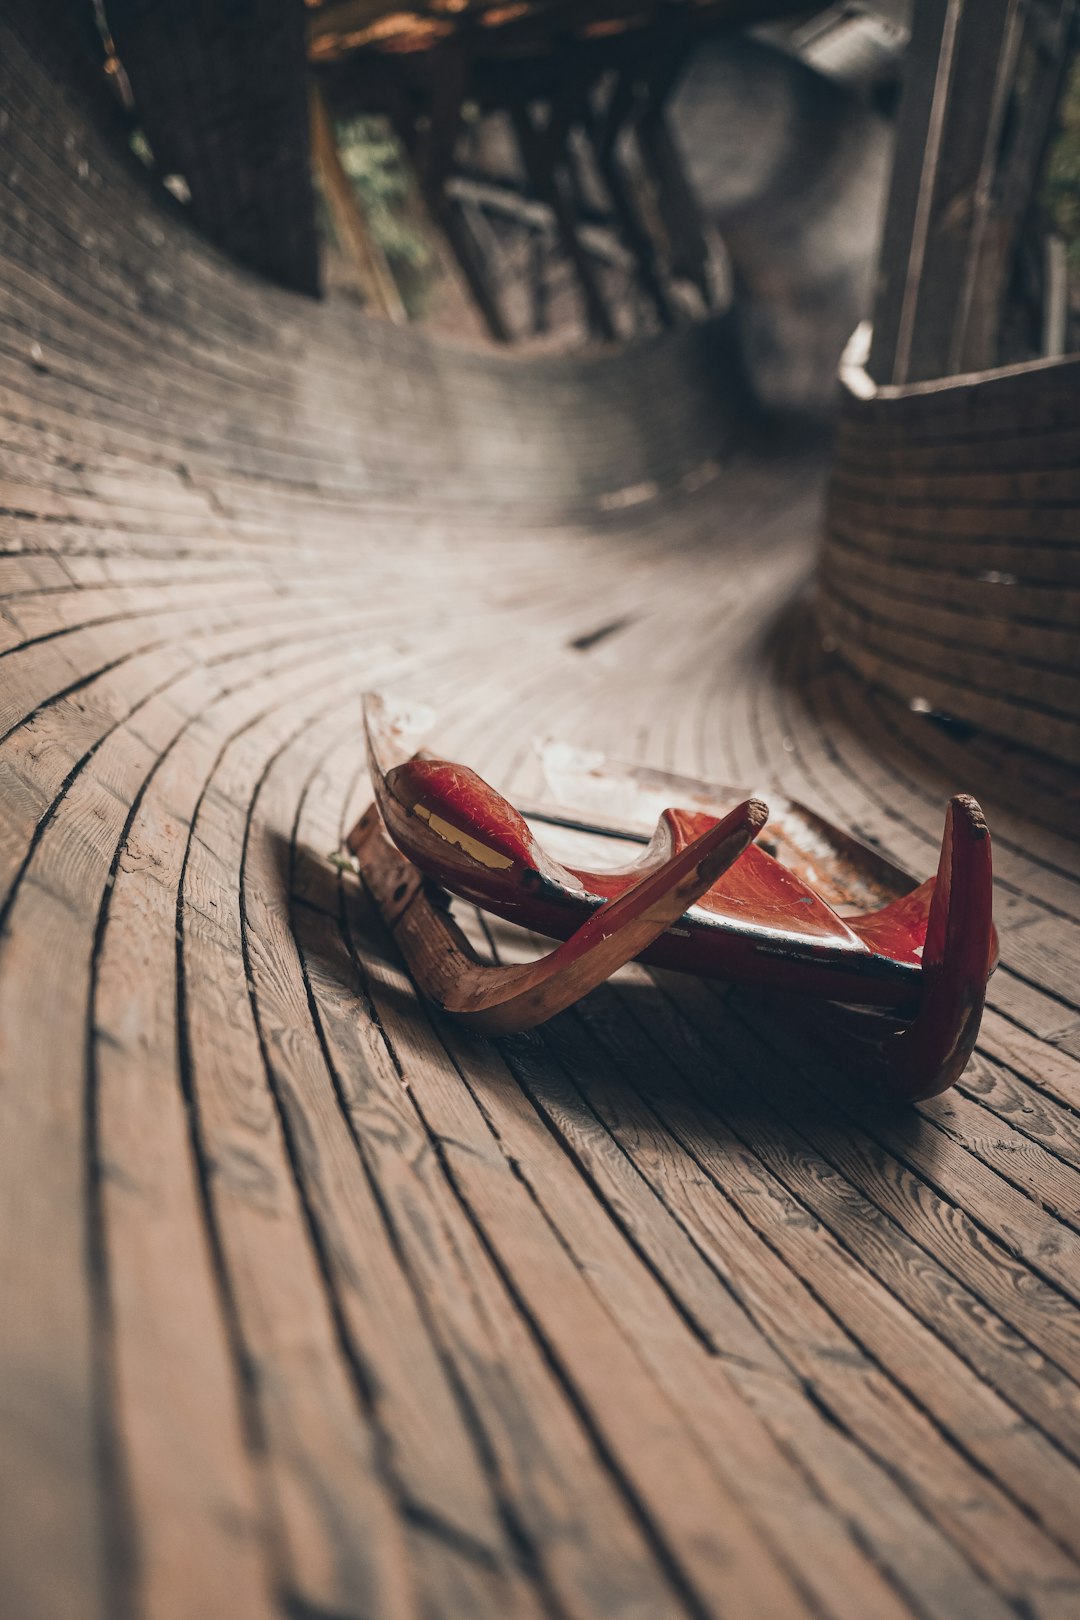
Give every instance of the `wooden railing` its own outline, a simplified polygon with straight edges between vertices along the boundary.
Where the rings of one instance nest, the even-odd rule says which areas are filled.
[[[819,590],[820,620],[844,657],[866,677],[900,695],[914,707],[931,709],[1080,765],[1080,356],[902,387],[878,387],[850,360],[842,370],[843,402],[829,502]]]

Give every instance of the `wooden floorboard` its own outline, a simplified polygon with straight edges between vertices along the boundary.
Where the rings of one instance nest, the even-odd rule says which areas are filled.
[[[0,81],[11,158],[0,179],[0,1316],[0,1612],[17,1620],[765,1620],[1065,1620],[1080,1611],[1080,893],[1075,776],[980,731],[946,729],[854,677],[815,625],[812,584],[829,448],[812,435],[740,425],[723,366],[724,336],[684,333],[618,356],[509,363],[263,288],[212,254],[109,146],[76,95],[58,92],[33,8],[0,25]],[[1002,955],[976,1057],[955,1093],[911,1110],[890,1109],[822,1060],[789,1005],[635,967],[535,1034],[492,1043],[462,1031],[420,1001],[373,908],[337,850],[367,798],[358,698],[376,685],[434,704],[446,744],[513,793],[540,791],[531,739],[548,733],[679,771],[793,792],[922,874],[932,871],[948,793],[977,792],[994,827]],[[908,497],[917,518],[944,478],[970,478],[963,442],[920,441],[913,416]],[[1053,433],[1002,475],[1007,496],[1073,489]],[[850,425],[852,500],[874,470],[877,441]],[[1036,593],[1050,655],[1069,621]],[[911,550],[913,584],[930,591],[934,562]]]

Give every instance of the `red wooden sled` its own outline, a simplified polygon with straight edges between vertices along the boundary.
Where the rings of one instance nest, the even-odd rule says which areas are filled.
[[[371,695],[364,701],[368,756],[375,801],[347,842],[421,989],[440,1006],[490,1034],[531,1028],[571,1004],[633,958],[706,976],[791,991],[865,1011],[876,1064],[893,1094],[912,1099],[933,1095],[955,1082],[972,1052],[996,952],[991,910],[991,840],[978,804],[962,795],[949,804],[937,876],[921,883],[798,803],[772,795],[761,798],[548,745],[541,753],[549,784],[575,804],[573,812],[545,807],[521,814],[469,768],[417,751],[424,718]],[[485,964],[472,951],[433,884],[513,923],[565,942],[536,962],[508,967]],[[545,823],[601,838],[644,843],[638,859],[615,870],[590,870],[559,862],[541,847],[530,823]],[[647,813],[656,824],[650,838],[643,822]]]

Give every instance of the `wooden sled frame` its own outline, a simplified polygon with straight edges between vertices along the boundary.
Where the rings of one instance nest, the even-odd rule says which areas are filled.
[[[378,809],[373,804],[349,837],[348,845],[385,920],[391,928],[422,991],[438,1004],[487,1034],[505,1034],[531,1028],[570,1006],[639,954],[703,895],[749,844],[767,818],[767,805],[752,797],[688,847],[667,856],[624,895],[599,909],[566,941],[534,963],[503,967],[480,963],[451,917],[425,897],[423,875],[387,839]]]
[[[695,907],[732,868],[765,827],[770,809],[752,795],[722,816],[666,809],[640,860],[621,874],[622,891],[595,909],[561,944],[535,962],[507,967],[481,963],[450,914],[440,883],[461,894],[461,871],[509,860],[498,853],[497,833],[525,825],[515,810],[470,772],[399,747],[407,730],[374,695],[365,701],[369,761],[376,800],[347,838],[362,877],[421,990],[433,1003],[489,1036],[531,1028],[563,1010],[671,931],[682,935]],[[866,1020],[874,1032],[857,1046],[891,1096],[908,1100],[932,1096],[956,1082],[973,1050],[997,947],[991,915],[992,868],[989,832],[977,802],[961,794],[949,804],[936,879],[920,886],[894,868],[902,893],[886,910],[924,934],[919,968],[903,982],[910,1005],[889,1022],[879,1015]],[[394,782],[394,757],[427,771],[450,772],[455,822],[443,821]],[[756,980],[792,985],[790,967],[777,950]],[[813,996],[819,968],[803,964],[794,986]],[[531,927],[527,896],[516,919]],[[533,842],[532,859],[546,859]]]

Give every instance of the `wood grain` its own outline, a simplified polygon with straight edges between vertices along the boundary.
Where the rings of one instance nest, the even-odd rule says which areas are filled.
[[[18,2],[0,26],[0,852],[0,1610],[24,1620],[709,1620],[734,1614],[843,1620],[1067,1620],[1080,1596],[1080,1061],[1076,775],[1061,767],[1075,726],[1075,362],[975,384],[927,385],[844,407],[821,581],[825,635],[810,608],[828,454],[812,437],[746,424],[723,322],[610,355],[511,362],[264,288],[214,254],[138,174],[83,91],[48,7]],[[418,996],[339,847],[365,803],[359,694],[376,685],[438,706],[446,745],[514,795],[542,791],[530,740],[546,733],[692,774],[794,793],[923,876],[933,869],[947,795],[976,792],[993,825],[1002,954],[976,1059],[954,1097],[897,1115],[819,1059],[792,1007],[633,969],[535,1035],[492,1044],[433,1014]],[[955,717],[946,723],[906,707],[914,692]]]

